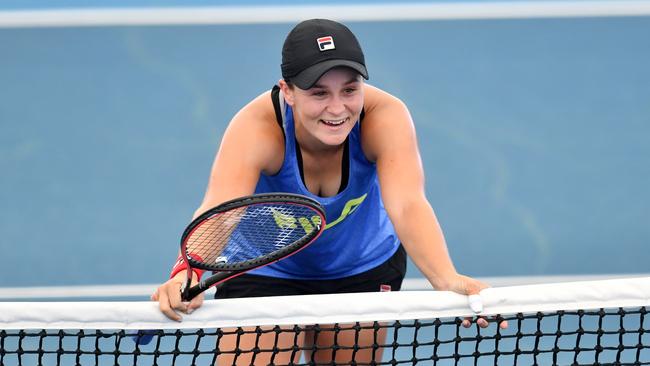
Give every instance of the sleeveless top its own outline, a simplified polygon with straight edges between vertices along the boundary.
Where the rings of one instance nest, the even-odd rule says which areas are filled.
[[[286,192],[301,194],[319,201],[326,211],[326,228],[318,239],[300,252],[277,262],[250,272],[252,274],[293,279],[334,279],[355,275],[374,268],[389,259],[399,247],[398,237],[383,205],[375,164],[367,160],[362,150],[361,141],[360,120],[355,124],[346,142],[348,153],[343,155],[349,159],[348,170],[348,184],[334,197],[322,197],[312,194],[306,187],[301,176],[298,146],[296,144],[293,114],[290,106],[285,103],[276,86],[272,94],[278,120],[282,125],[285,138],[284,160],[281,169],[274,175],[261,175],[256,188],[255,193]]]

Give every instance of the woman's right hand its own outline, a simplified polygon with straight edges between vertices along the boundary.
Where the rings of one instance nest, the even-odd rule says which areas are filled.
[[[160,286],[158,288],[151,296],[151,300],[159,302],[159,308],[164,315],[173,320],[181,322],[182,318],[181,313],[189,314],[202,305],[204,298],[204,294],[202,293],[198,295],[189,302],[182,301],[181,296],[181,290],[186,281],[186,271],[181,271],[172,278]],[[198,282],[197,276],[193,273],[192,285]]]

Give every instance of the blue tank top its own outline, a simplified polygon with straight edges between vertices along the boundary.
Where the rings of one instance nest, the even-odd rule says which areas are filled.
[[[356,123],[348,138],[349,150],[349,179],[346,187],[334,197],[320,197],[309,192],[301,178],[296,151],[294,120],[291,106],[281,104],[282,117],[285,139],[285,150],[283,164],[279,172],[273,175],[261,175],[256,188],[256,193],[275,192],[286,192],[302,194],[318,200],[326,210],[326,228],[319,238],[308,247],[294,255],[277,262],[250,272],[253,274],[292,279],[333,279],[355,275],[373,268],[383,263],[395,253],[399,246],[398,238],[381,200],[376,165],[365,158],[361,145],[360,122]]]

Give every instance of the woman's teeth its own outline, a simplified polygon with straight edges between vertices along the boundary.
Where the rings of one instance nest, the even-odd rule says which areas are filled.
[[[348,119],[346,118],[347,119],[333,120],[320,120],[323,122],[328,125],[333,126],[337,126],[343,123]]]

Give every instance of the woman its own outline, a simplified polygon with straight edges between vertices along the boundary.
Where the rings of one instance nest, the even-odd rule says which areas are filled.
[[[214,163],[205,197],[195,216],[224,201],[256,192],[290,192],[308,195],[320,201],[326,209],[328,226],[322,236],[308,248],[291,257],[231,280],[217,288],[216,298],[399,290],[406,268],[406,252],[435,289],[454,291],[463,294],[476,294],[487,285],[457,273],[448,254],[444,238],[434,213],[425,196],[424,177],[413,124],[407,107],[397,98],[364,82],[368,77],[363,53],[355,36],[342,24],[328,20],[312,19],[299,24],[287,35],[282,52],[282,79],[274,89],[259,96],[239,111],[226,130]],[[200,306],[203,300],[202,295],[187,303],[181,302],[179,291],[186,277],[182,267],[151,297],[159,302],[161,311],[171,319],[181,320],[180,312],[188,312]],[[371,349],[355,353],[356,362],[368,362],[373,357]],[[332,362],[331,353],[320,351],[311,356],[318,362]],[[337,351],[336,363],[350,363],[351,352]],[[334,344],[333,335],[318,334],[317,345]],[[354,334],[338,334],[337,343],[343,345],[353,341]],[[275,356],[275,364],[290,363],[290,353],[286,352]],[[362,333],[358,343],[373,344],[373,332]],[[307,345],[315,341],[308,331],[302,341]],[[268,361],[256,355],[255,364],[262,364]],[[250,360],[242,356],[236,361],[246,365]],[[479,326],[487,326],[486,319],[477,319]],[[232,359],[221,358],[220,363],[232,363]]]

